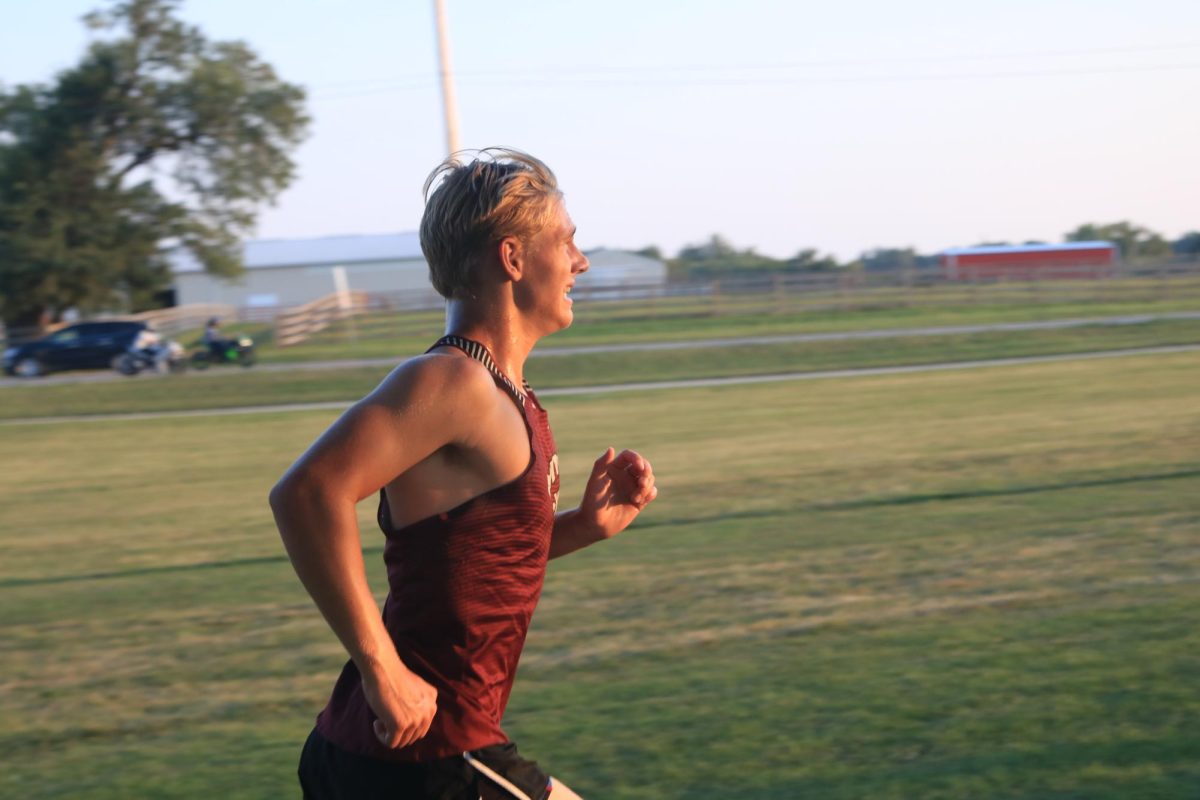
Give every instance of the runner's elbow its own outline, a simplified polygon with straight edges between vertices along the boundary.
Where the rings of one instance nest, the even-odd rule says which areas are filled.
[[[279,479],[269,492],[268,497],[268,503],[273,512],[277,515],[288,506],[289,495],[292,493],[292,486],[289,480],[290,474],[286,474]]]
[[[277,518],[284,514],[291,516],[309,516],[340,512],[346,506],[353,507],[357,501],[349,485],[327,470],[301,463],[293,466],[284,474],[269,492],[268,501]]]
[[[268,502],[272,510],[277,516],[286,510],[294,508],[305,500],[314,498],[317,487],[314,478],[308,470],[298,466],[292,466],[277,482],[270,491],[268,495]]]

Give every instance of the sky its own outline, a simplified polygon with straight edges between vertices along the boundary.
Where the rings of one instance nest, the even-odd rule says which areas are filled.
[[[847,260],[875,247],[914,247],[925,253],[987,241],[1057,240],[1083,222],[1133,221],[1173,239],[1200,226],[1200,2],[1191,0],[855,0],[832,4],[789,0],[508,0],[446,0],[463,147],[515,146],[546,160],[559,177],[581,246],[635,249],[654,244],[669,255],[718,233],[736,246],[783,258],[809,247]],[[423,179],[446,154],[432,0],[188,0],[179,13],[212,38],[246,40],[284,79],[306,87],[313,126],[297,153],[298,179],[259,216],[258,238],[277,238],[412,231],[420,224]],[[0,82],[8,86],[47,80],[79,59],[89,39],[79,17],[108,3],[99,0],[0,0]]]

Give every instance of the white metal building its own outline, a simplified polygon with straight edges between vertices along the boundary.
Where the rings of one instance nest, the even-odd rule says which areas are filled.
[[[590,263],[589,271],[577,279],[577,285],[586,288],[616,288],[620,287],[641,288],[661,287],[665,285],[667,278],[667,268],[665,263],[660,260],[627,251],[600,248],[585,253]]]
[[[216,303],[263,310],[297,306],[331,294],[342,288],[405,299],[407,304],[437,303],[438,298],[428,280],[428,267],[420,248],[418,234],[411,233],[249,241],[244,245],[245,274],[232,281],[208,275],[188,253],[176,253],[173,265],[177,305]],[[580,287],[611,288],[627,285],[660,286],[666,283],[666,267],[663,262],[628,252],[602,249],[587,253],[592,268],[577,282]],[[338,286],[338,267],[344,273],[346,286]]]
[[[427,268],[416,233],[247,241],[243,255],[246,269],[241,277],[232,281],[210,275],[187,253],[176,253],[173,266],[177,304],[220,303],[253,308],[280,308],[300,305],[331,294],[342,288],[378,293],[409,292],[435,294],[429,284]],[[338,266],[343,269],[348,287],[338,287],[336,275]]]

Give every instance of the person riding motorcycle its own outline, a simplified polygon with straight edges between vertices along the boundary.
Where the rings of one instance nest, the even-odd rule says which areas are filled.
[[[202,337],[203,348],[191,353],[190,364],[197,369],[206,369],[209,365],[234,363],[247,368],[256,362],[253,342],[250,337],[243,335],[227,338],[221,335],[218,318],[208,319]]]
[[[209,319],[206,325],[203,335],[203,340],[212,356],[216,359],[223,358],[228,349],[236,343],[222,336],[219,327],[219,319],[214,317]]]
[[[184,365],[184,350],[177,342],[164,338],[152,325],[148,324],[137,335],[124,353],[114,359],[113,366],[121,373],[127,375],[135,375],[144,370],[165,373],[181,369]]]

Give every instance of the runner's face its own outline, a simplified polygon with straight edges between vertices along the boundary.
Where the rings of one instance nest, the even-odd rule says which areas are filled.
[[[518,300],[523,310],[537,320],[543,333],[551,333],[569,326],[573,319],[572,300],[569,295],[577,276],[588,269],[589,262],[574,242],[575,227],[561,200],[556,200],[550,222],[529,240],[526,250],[527,264],[518,287]]]

